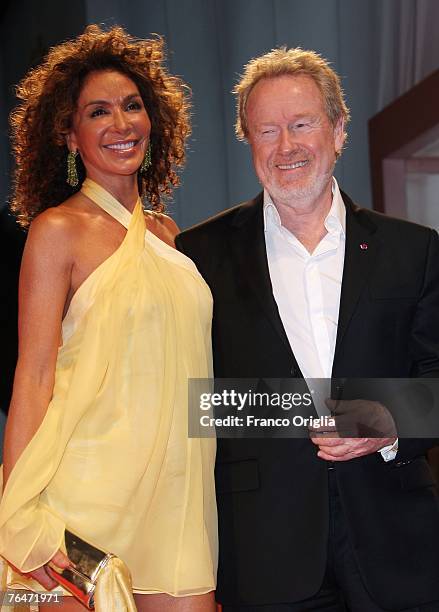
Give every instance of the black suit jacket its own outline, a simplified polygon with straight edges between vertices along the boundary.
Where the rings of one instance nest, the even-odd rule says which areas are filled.
[[[220,602],[257,604],[298,601],[311,596],[320,588],[325,568],[328,526],[328,491],[326,463],[316,457],[315,447],[309,440],[263,439],[218,440],[216,475],[220,541],[220,558],[217,595]],[[346,248],[333,377],[406,377],[439,375],[439,241],[436,231],[357,207],[343,194],[346,210]],[[349,528],[351,542],[367,589],[379,604],[387,609],[402,609],[439,599],[439,497],[424,453],[438,441],[433,439],[402,440],[396,460],[386,464],[378,453],[336,465],[337,480]],[[263,223],[263,194],[180,234],[176,246],[193,259],[211,289],[214,299],[213,339],[215,376],[220,377],[288,377],[301,375],[284,330],[272,292],[266,254]]]

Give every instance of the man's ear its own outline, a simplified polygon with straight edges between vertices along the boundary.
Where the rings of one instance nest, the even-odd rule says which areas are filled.
[[[335,151],[337,155],[340,155],[342,150],[345,139],[345,134],[344,127],[345,125],[344,118],[340,117],[337,122],[334,128],[334,133]]]

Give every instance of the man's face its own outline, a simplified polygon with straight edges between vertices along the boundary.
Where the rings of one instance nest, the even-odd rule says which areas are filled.
[[[341,150],[343,142],[343,120],[334,127],[327,117],[321,93],[313,79],[305,75],[285,76],[261,79],[254,87],[247,100],[248,139],[251,146],[255,169],[260,181],[270,194],[274,202],[295,207],[300,206],[305,207],[330,191],[332,174],[336,158],[336,152]]]

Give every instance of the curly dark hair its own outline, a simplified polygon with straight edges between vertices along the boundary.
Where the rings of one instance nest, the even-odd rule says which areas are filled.
[[[66,136],[70,131],[79,96],[86,77],[93,71],[114,70],[126,75],[137,85],[151,121],[151,164],[146,173],[138,173],[139,192],[148,199],[154,210],[164,211],[162,196],[167,196],[180,181],[175,168],[185,162],[185,141],[190,132],[189,117],[189,89],[180,78],[169,75],[163,64],[164,56],[164,40],[159,37],[147,40],[135,39],[118,26],[104,32],[98,25],[89,25],[78,38],[53,47],[39,66],[29,72],[17,87],[17,93],[20,103],[11,113],[12,143],[16,164],[14,175],[14,189],[11,208],[24,228],[34,217],[47,208],[58,205],[80,189],[85,176],[85,168],[78,155],[77,160],[79,185],[73,189],[66,182],[67,153]]]

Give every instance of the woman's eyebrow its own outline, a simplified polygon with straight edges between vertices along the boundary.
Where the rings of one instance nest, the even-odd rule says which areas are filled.
[[[93,100],[88,102],[82,107],[85,108],[92,105],[106,105],[111,104],[111,101],[107,100]],[[122,102],[125,103],[135,98],[139,98],[141,97],[139,93],[131,93],[133,94],[129,94],[123,98]]]

